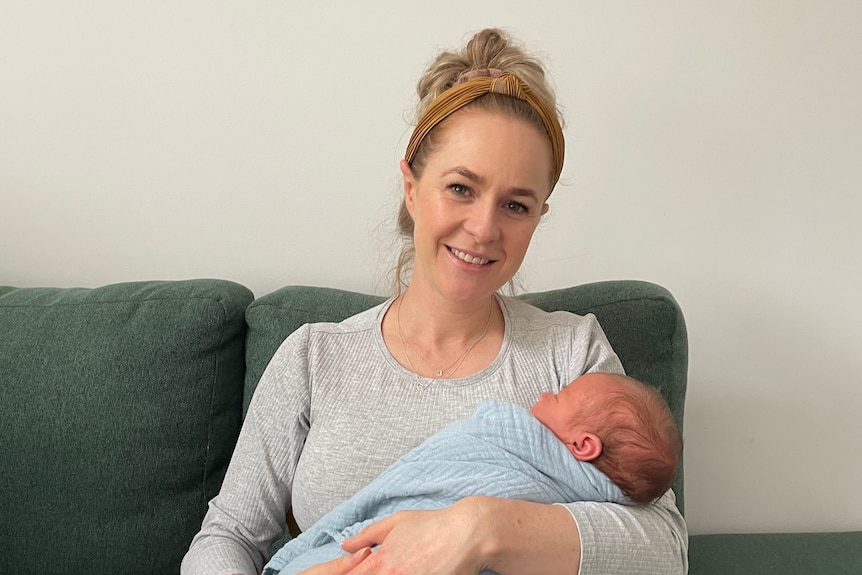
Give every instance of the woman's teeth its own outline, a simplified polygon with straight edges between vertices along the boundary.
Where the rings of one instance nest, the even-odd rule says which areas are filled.
[[[468,263],[476,264],[480,265],[484,265],[490,262],[491,260],[483,258],[474,257],[468,254],[453,248],[449,248],[451,252],[457,257],[462,260]]]

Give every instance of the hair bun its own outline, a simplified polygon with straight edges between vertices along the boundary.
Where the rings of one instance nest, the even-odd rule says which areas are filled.
[[[423,114],[430,103],[444,91],[459,83],[459,78],[475,70],[496,69],[516,75],[545,100],[553,109],[557,109],[556,99],[553,88],[548,84],[543,63],[536,57],[531,55],[516,41],[504,31],[494,28],[488,28],[475,33],[460,51],[443,51],[434,59],[420,79],[417,85],[417,93],[419,100],[415,113],[414,123]]]

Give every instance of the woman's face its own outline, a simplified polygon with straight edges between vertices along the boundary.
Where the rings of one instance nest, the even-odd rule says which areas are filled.
[[[442,129],[428,158],[422,176],[416,179],[405,161],[401,166],[404,177],[405,203],[414,221],[415,258],[412,284],[430,289],[449,301],[467,303],[487,297],[507,283],[519,269],[541,216],[549,209],[545,202],[551,191],[551,148],[547,136],[525,121],[494,113],[466,109],[453,114],[437,129]]]

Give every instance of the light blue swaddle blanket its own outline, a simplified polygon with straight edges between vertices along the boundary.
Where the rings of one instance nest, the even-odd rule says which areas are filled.
[[[488,401],[479,404],[470,418],[455,421],[400,458],[367,486],[325,515],[308,530],[282,547],[264,568],[263,575],[285,575],[298,573],[309,567],[345,554],[339,544],[368,525],[400,510],[441,509],[469,495],[486,495],[544,503],[563,503],[581,501],[629,502],[620,489],[593,465],[576,460],[561,441],[525,409],[512,404]]]

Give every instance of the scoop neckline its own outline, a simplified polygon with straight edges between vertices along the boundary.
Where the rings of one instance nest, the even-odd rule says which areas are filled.
[[[433,386],[458,387],[468,386],[489,377],[501,367],[508,352],[510,345],[512,325],[511,318],[511,311],[505,298],[495,292],[494,296],[501,310],[504,323],[503,341],[497,355],[488,366],[476,373],[458,378],[437,378],[422,376],[411,371],[400,364],[388,348],[384,340],[382,330],[382,321],[397,296],[392,297],[381,305],[376,321],[375,339],[382,355],[393,370],[401,377],[413,379],[419,387],[425,388]]]

